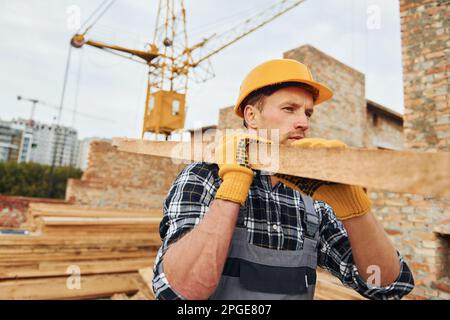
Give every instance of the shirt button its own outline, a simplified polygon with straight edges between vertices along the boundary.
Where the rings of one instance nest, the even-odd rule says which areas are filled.
[[[276,232],[278,229],[277,225],[275,224],[274,223],[273,228]]]

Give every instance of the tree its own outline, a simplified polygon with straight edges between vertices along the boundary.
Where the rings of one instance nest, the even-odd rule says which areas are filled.
[[[18,163],[10,161],[8,162],[0,162],[0,194],[33,197],[47,197],[50,166],[31,162],[27,163]],[[82,170],[74,167],[66,166],[68,167],[56,167],[54,173],[54,189],[53,198],[57,198],[64,199],[68,179],[71,178],[79,179],[82,175]]]

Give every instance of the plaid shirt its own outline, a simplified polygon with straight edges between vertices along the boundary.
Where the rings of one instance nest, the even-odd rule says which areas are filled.
[[[156,257],[154,269],[153,289],[158,299],[185,299],[172,289],[165,276],[162,266],[163,257],[168,247],[202,220],[214,198],[221,181],[217,165],[203,162],[196,162],[185,167],[175,180],[164,203],[164,215],[160,225],[160,235],[163,242]],[[298,192],[280,183],[272,188],[270,176],[256,172],[246,203],[240,210],[240,214],[244,216],[243,227],[247,228],[250,234],[250,242],[255,245],[278,250],[298,250],[302,248],[305,228],[304,221],[305,207]],[[372,299],[399,299],[410,292],[414,286],[413,276],[408,266],[400,255],[401,269],[399,277],[391,284],[385,287],[369,287],[359,275],[353,259],[352,252],[348,236],[342,223],[336,218],[332,208],[324,202],[314,200],[314,208],[321,216],[320,231],[320,242],[318,246],[318,265],[340,279],[343,284],[354,289],[363,296]]]

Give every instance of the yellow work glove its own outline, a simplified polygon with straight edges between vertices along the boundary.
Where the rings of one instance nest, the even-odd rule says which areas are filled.
[[[275,175],[282,182],[288,186],[309,196],[316,200],[324,201],[332,207],[336,215],[341,221],[363,215],[370,211],[371,205],[370,199],[362,187],[319,180],[304,178],[277,173]],[[337,140],[328,140],[317,138],[306,138],[294,142],[290,145],[301,148],[347,148],[346,144]]]
[[[249,156],[248,151],[251,143],[261,143],[259,142],[269,143],[269,141],[260,138],[255,134],[233,134],[224,136],[221,143],[219,143],[215,150],[215,157],[216,161],[219,166],[219,177],[223,180],[216,194],[215,198],[231,201],[243,205],[247,198],[250,187],[252,183],[254,174],[249,163]]]

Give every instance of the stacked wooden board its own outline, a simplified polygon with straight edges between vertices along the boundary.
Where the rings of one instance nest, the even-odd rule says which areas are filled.
[[[327,272],[322,269],[318,268],[317,273],[317,279],[315,295],[315,300],[368,300],[356,292],[350,288],[343,286],[339,279]]]
[[[109,297],[117,293],[134,294],[140,291],[141,296],[153,297],[148,280],[144,281],[139,269],[151,269],[160,241],[158,230],[162,214],[162,210],[126,210],[82,207],[69,205],[51,204],[30,204],[28,225],[29,235],[0,234],[0,299],[79,299]]]

